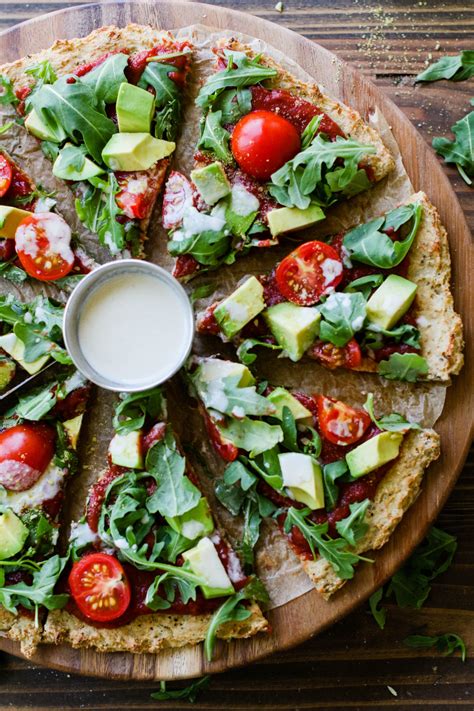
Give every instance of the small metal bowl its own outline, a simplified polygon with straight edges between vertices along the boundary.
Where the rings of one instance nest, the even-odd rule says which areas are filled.
[[[138,392],[158,385],[164,382],[174,375],[184,364],[190,353],[194,334],[194,319],[192,306],[184,289],[178,281],[162,268],[151,263],[133,259],[125,259],[104,264],[88,274],[80,281],[71,294],[65,307],[63,327],[65,345],[70,356],[78,370],[88,379],[98,385],[108,390],[123,392]],[[94,291],[108,281],[123,274],[138,273],[156,278],[169,285],[183,302],[183,317],[185,321],[185,337],[182,349],[176,353],[176,360],[167,372],[155,380],[138,384],[134,383],[118,382],[107,378],[97,372],[89,363],[83,354],[79,339],[79,323],[82,309],[86,301]]]

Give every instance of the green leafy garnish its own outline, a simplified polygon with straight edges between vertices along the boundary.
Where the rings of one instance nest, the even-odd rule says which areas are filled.
[[[55,555],[42,564],[39,570],[33,573],[33,578],[31,584],[20,582],[5,586],[5,575],[3,570],[0,566],[0,604],[11,613],[16,614],[20,605],[29,610],[34,610],[37,618],[39,607],[42,606],[49,610],[59,609],[65,606],[69,598],[68,594],[54,594],[53,590],[68,560],[67,556],[63,558]]]
[[[0,136],[9,131],[8,130],[16,123],[13,121],[8,121],[1,125],[0,128]]]
[[[218,231],[209,230],[178,240],[171,239],[168,243],[168,251],[173,256],[178,256],[182,254],[188,254],[192,256],[201,264],[206,266],[215,267],[219,265],[229,253],[231,242],[231,237],[227,230],[223,229]]]
[[[365,348],[376,350],[384,346],[384,339],[389,339],[398,343],[401,342],[418,349],[420,348],[420,333],[417,327],[410,324],[403,323],[389,330],[381,328],[369,322],[366,326],[364,330],[363,344]]]
[[[213,112],[209,112],[206,117],[203,130],[196,148],[212,151],[217,158],[223,162],[229,162],[233,160],[229,147],[230,134],[222,125],[222,111],[217,111]]]
[[[433,139],[432,144],[437,153],[444,158],[447,163],[454,163],[464,181],[471,186],[474,179],[474,111],[472,111],[454,124],[451,129],[456,138],[452,141],[443,137],[437,137]]]
[[[160,691],[154,692],[150,694],[151,698],[158,701],[173,700],[186,700],[191,703],[194,703],[199,695],[208,688],[211,677],[208,675],[196,680],[184,688],[171,690],[167,688],[167,683],[163,681],[160,682]]]
[[[213,111],[221,111],[221,124],[235,124],[243,116],[249,113],[252,109],[252,97],[250,89],[234,89],[224,90],[213,102]]]
[[[467,654],[465,643],[461,636],[455,633],[446,633],[438,636],[416,635],[410,635],[403,640],[404,644],[409,647],[419,649],[426,649],[434,647],[445,656],[453,654],[458,648],[461,653],[461,658],[464,663]]]
[[[393,413],[383,416],[379,419],[376,418],[374,413],[373,394],[369,393],[363,406],[378,429],[395,432],[405,432],[411,429],[418,430],[422,430],[419,424],[415,422],[411,422],[407,420],[401,415],[397,413]]]
[[[339,495],[339,489],[336,483],[336,480],[344,476],[348,471],[348,467],[344,458],[324,465],[323,470],[323,482],[325,497],[325,503],[327,510],[333,510],[337,503]]]
[[[362,330],[366,317],[366,302],[364,297],[360,292],[348,293],[335,292],[329,296],[325,302],[317,308],[323,317],[320,324],[319,338],[324,341],[328,341],[339,347],[345,346],[353,337],[356,332]]]
[[[224,438],[230,440],[236,447],[241,448],[250,453],[250,457],[253,458],[267,450],[271,449],[277,444],[283,440],[283,433],[282,428],[278,425],[271,425],[266,422],[245,417],[238,420],[233,418],[222,427],[218,423],[217,426]]]
[[[346,540],[350,546],[355,546],[358,541],[363,538],[368,529],[368,525],[365,521],[365,515],[370,504],[370,498],[362,501],[349,504],[350,514],[345,518],[336,523],[336,529],[340,536]]]
[[[164,398],[161,390],[158,386],[146,391],[142,391],[138,393],[121,393],[119,396],[121,401],[116,408],[113,419],[113,426],[117,433],[123,435],[135,430],[141,429],[145,423],[147,416],[154,420],[165,416],[166,410]]]
[[[117,217],[123,214],[116,201],[116,196],[120,189],[115,175],[110,171],[105,182],[102,178],[90,179],[95,185],[89,184],[75,202],[76,211],[81,222],[89,229],[98,235],[100,243],[108,247],[112,253],[116,254],[124,248],[125,242],[131,238],[127,233],[127,227],[118,221]]]
[[[251,352],[256,346],[267,348],[271,350],[281,350],[282,346],[253,338],[247,338],[238,347],[236,354],[241,363],[248,365],[252,363],[256,360],[257,356],[256,354]]]
[[[23,395],[19,397],[17,404],[12,407],[6,414],[7,417],[13,414],[20,418],[35,421],[42,419],[52,410],[56,403],[65,399],[69,393],[78,388],[85,386],[87,381],[78,371],[68,372],[59,379],[55,380],[37,388],[30,390]]]
[[[470,50],[464,50],[459,55],[451,56],[446,56],[433,63],[422,72],[415,77],[415,82],[430,82],[445,79],[455,81],[462,81],[468,79],[474,75],[474,51]]]
[[[153,57],[154,61],[147,64],[139,82],[138,86],[145,89],[150,86],[154,89],[155,97],[155,120],[154,133],[157,138],[173,141],[176,137],[181,117],[181,95],[178,85],[169,77],[170,73],[175,72],[177,68],[170,64],[160,61],[165,55]]]
[[[371,274],[354,280],[349,283],[343,291],[350,293],[355,292],[361,292],[365,299],[368,299],[372,291],[382,284],[384,277],[382,274]]]
[[[98,102],[115,103],[117,99],[119,89],[121,84],[127,81],[125,76],[124,71],[127,66],[128,56],[122,53],[118,53],[109,57],[99,65],[83,76],[80,80],[91,88]]]
[[[18,286],[22,285],[24,281],[26,281],[28,277],[27,273],[21,268],[17,266],[11,262],[4,262],[0,264],[0,277],[6,279],[12,283]]]
[[[379,627],[383,630],[385,626],[387,613],[386,609],[380,606],[380,605],[384,592],[383,588],[380,588],[372,594],[369,599],[369,604],[370,610],[373,616]]]
[[[387,379],[396,380],[402,380],[410,382],[416,382],[420,376],[425,376],[428,372],[428,365],[426,359],[418,354],[408,353],[392,353],[388,360],[383,360],[379,362],[378,373]]]
[[[19,101],[16,95],[14,90],[12,81],[5,75],[0,75],[0,105],[6,105],[10,104],[14,106]]]
[[[191,375],[191,379],[199,395],[206,407],[228,415],[232,415],[240,419],[247,415],[271,415],[275,413],[275,407],[268,399],[257,393],[255,386],[239,386],[240,375],[224,377],[220,379],[209,382],[202,381],[199,376],[199,369],[195,375]]]
[[[209,296],[214,293],[217,287],[215,283],[206,283],[208,284],[203,284],[195,288],[192,292],[190,296],[190,301],[194,304],[197,300],[205,298]]]

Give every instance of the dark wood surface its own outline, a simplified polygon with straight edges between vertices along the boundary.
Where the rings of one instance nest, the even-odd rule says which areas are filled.
[[[423,625],[427,633],[454,631],[463,634],[474,652],[474,554],[473,545],[474,479],[472,464],[467,466],[438,524],[459,537],[459,549],[454,567],[434,586],[430,601],[422,612],[408,613],[391,608],[386,629],[381,633],[363,608],[313,641],[248,668],[214,678],[210,689],[197,704],[196,708],[366,708],[386,709],[392,706],[407,710],[423,704],[431,708],[474,707],[473,661],[463,664],[457,659],[441,659],[408,650],[400,643],[406,635]],[[329,5],[313,1],[295,2],[290,1],[281,15],[274,10],[274,2],[216,2],[212,4],[245,10],[288,26],[338,53],[375,81],[403,110],[430,143],[432,135],[446,133],[450,125],[467,110],[473,82],[461,84],[443,83],[413,89],[413,77],[424,65],[424,60],[474,46],[474,7],[471,3],[435,2],[413,2],[383,3],[338,1]],[[0,708],[153,708],[157,703],[149,699],[149,693],[157,684],[109,682],[75,677],[39,669],[3,654],[0,660]],[[0,3],[0,25],[4,28],[35,15],[65,6],[60,3],[46,3],[41,5]],[[452,172],[453,181],[471,226],[474,222],[474,195]],[[166,708],[183,708],[183,704],[160,704]],[[388,686],[399,694],[394,697]]]

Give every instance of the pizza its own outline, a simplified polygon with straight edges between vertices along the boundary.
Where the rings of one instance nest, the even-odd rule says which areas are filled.
[[[320,393],[292,392],[284,387],[258,383],[249,368],[241,363],[215,358],[193,357],[188,365],[188,376],[191,395],[197,397],[212,447],[227,464],[223,478],[216,481],[216,494],[221,503],[234,515],[247,511],[242,538],[254,547],[259,539],[254,533],[260,519],[273,517],[319,593],[328,598],[354,575],[358,560],[367,560],[363,553],[383,546],[419,492],[424,471],[429,464],[439,456],[439,435],[431,429],[424,429],[395,412],[375,417],[372,394],[368,396],[364,408],[356,408]]]
[[[64,219],[56,210],[56,201],[35,184],[31,178],[4,149],[0,149],[0,276],[19,286],[29,277],[41,281],[54,281],[60,288],[68,290],[73,287],[81,276],[94,268],[95,262],[73,238],[70,227]]]
[[[293,362],[305,357],[313,359],[330,369],[343,368],[378,373],[386,378],[413,381],[420,379],[449,380],[449,375],[459,373],[463,363],[462,321],[454,311],[450,285],[450,264],[447,236],[436,209],[422,192],[413,195],[403,204],[382,216],[327,239],[304,242],[278,263],[270,273],[245,278],[234,292],[210,305],[196,320],[199,333],[218,335],[239,345],[238,353],[245,363],[255,359],[252,349],[259,346],[278,350]]]
[[[394,166],[394,161],[375,130],[365,123],[358,113],[324,95],[316,85],[301,82],[264,54],[256,54],[248,46],[233,40],[221,42],[213,48],[216,58],[215,70],[205,82],[196,98],[196,104],[202,112],[201,129],[191,179],[178,172],[172,172],[166,186],[163,204],[163,226],[170,230],[169,251],[176,259],[174,274],[179,278],[188,279],[200,272],[234,262],[237,254],[246,253],[253,247],[267,247],[277,244],[282,235],[313,225],[325,217],[325,212],[331,205],[364,191],[387,175]]]
[[[73,563],[65,569],[62,590],[71,596],[65,608],[50,611],[45,625],[44,642],[67,642],[74,647],[92,647],[101,651],[157,652],[162,649],[205,642],[206,655],[211,658],[216,635],[225,639],[250,636],[269,627],[257,603],[264,598],[263,588],[256,577],[247,575],[238,556],[219,529],[196,475],[180,448],[166,414],[166,401],[161,390],[156,388],[147,392],[123,396],[115,411],[114,424],[116,432],[109,446],[107,468],[89,490],[84,518],[72,524],[70,539]]]
[[[132,24],[124,28],[102,27],[84,38],[58,41],[50,49],[0,67],[2,84],[9,99],[24,120],[25,129],[40,140],[42,150],[53,162],[53,175],[69,184],[76,198],[76,211],[83,224],[98,236],[99,241],[113,256],[124,252],[136,257],[143,257],[147,228],[156,199],[162,188],[180,124],[183,94],[190,65],[192,48],[189,42],[177,42],[170,33]]]

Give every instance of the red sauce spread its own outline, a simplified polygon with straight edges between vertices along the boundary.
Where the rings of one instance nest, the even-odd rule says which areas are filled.
[[[123,474],[128,469],[116,465],[110,464],[107,471],[98,481],[94,483],[90,489],[87,505],[86,521],[92,531],[97,532],[101,509],[104,502],[106,492],[109,485],[112,481]]]
[[[90,62],[82,64],[75,68],[74,72],[73,72],[76,77],[81,77],[85,75],[94,69],[101,64],[107,59],[111,56],[120,53],[124,54],[128,54],[127,50],[120,49],[122,50],[117,49],[106,53],[98,58]]]
[[[200,270],[201,266],[197,261],[192,255],[182,254],[184,255],[179,255],[176,259],[172,274],[177,279],[182,279],[193,275]]]
[[[229,442],[224,441],[217,427],[211,418],[202,406],[200,404],[200,407],[205,424],[210,440],[216,451],[224,460],[229,462],[233,461],[237,458],[239,451],[237,447]]]
[[[64,421],[71,419],[84,412],[91,390],[91,385],[87,384],[79,388],[77,388],[56,404],[52,411],[53,415]]]
[[[179,43],[171,43],[153,47],[149,50],[145,50],[132,54],[129,58],[126,73],[127,78],[130,83],[137,84],[140,79],[143,72],[147,65],[147,59],[158,55],[176,52],[182,52],[191,47],[190,43],[186,41]],[[171,65],[178,69],[169,74],[170,79],[180,86],[184,86],[187,71],[189,67],[190,59],[190,52],[181,56],[173,57],[162,61]]]
[[[61,509],[64,497],[64,493],[61,489],[53,498],[47,500],[42,503],[41,507],[45,514],[52,520],[56,519]]]

